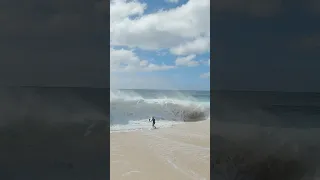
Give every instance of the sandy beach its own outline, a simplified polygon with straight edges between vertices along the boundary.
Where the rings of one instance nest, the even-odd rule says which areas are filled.
[[[131,132],[123,132],[111,133],[111,160],[110,164],[111,174],[111,180],[162,180],[166,179],[183,180],[210,180],[210,120],[205,121],[195,122],[191,122],[175,125],[169,128],[161,128],[153,130],[146,130]]]

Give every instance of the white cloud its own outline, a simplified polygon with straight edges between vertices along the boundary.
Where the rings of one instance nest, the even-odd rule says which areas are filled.
[[[191,43],[197,39],[204,36],[209,37],[210,35],[210,0],[190,0],[185,4],[173,9],[159,11],[155,13],[144,15],[144,11],[147,7],[146,4],[138,2],[137,0],[130,1],[120,0],[112,0],[110,6],[111,10],[111,20],[110,29],[111,45],[117,45],[133,47],[138,47],[144,49],[155,50],[161,48],[173,48],[182,45],[189,41]],[[195,51],[196,48],[190,48],[190,44],[186,47],[192,50],[181,50],[184,54],[190,51]],[[197,51],[201,50],[206,48],[198,48]],[[129,18],[134,15],[136,18]],[[203,43],[207,43],[205,40]]]
[[[210,76],[210,72],[206,72],[208,73],[204,73],[199,76],[202,78],[209,78]]]
[[[210,66],[210,59],[208,59],[208,66]]]
[[[189,55],[184,57],[181,57],[177,58],[175,62],[177,66],[190,66],[188,67],[198,66],[199,64],[199,62],[194,60],[194,58],[197,56],[194,54]]]
[[[137,1],[115,0],[111,0],[110,7],[110,21],[111,25],[115,23],[120,22],[124,20],[130,16],[137,15],[142,15],[144,12],[147,6],[145,3],[141,3]]]
[[[165,64],[160,65],[151,63],[149,61],[140,59],[134,52],[133,50],[119,49],[110,48],[110,67],[112,72],[116,72],[137,71],[155,71],[166,70],[170,69],[175,68],[175,66],[163,65]]]
[[[178,46],[171,48],[170,51],[172,54],[179,55],[184,55],[196,53],[194,54],[200,54],[204,53],[209,52],[210,48],[210,37],[199,37],[193,41],[189,41],[183,44],[181,44]]]
[[[207,89],[209,85],[210,84],[204,84],[197,82],[184,81],[184,78],[185,79],[183,74],[171,74],[169,79],[168,76],[160,76],[150,73],[147,74],[145,73],[127,72],[125,73],[112,73],[110,77],[110,87],[113,89],[167,89],[174,90],[189,89],[196,90]]]
[[[110,54],[111,76],[111,87],[118,88],[145,88],[149,87],[160,88],[172,88],[177,87],[180,81],[170,76],[170,79],[158,76],[150,72],[157,71],[163,71],[176,68],[179,66],[197,66],[205,62],[195,60],[197,55],[208,52],[210,45],[210,0],[190,0],[184,4],[168,10],[161,10],[146,14],[147,4],[139,0],[111,0],[110,5]],[[154,57],[165,56],[168,54],[179,56],[174,62],[166,64],[153,60],[149,52],[154,53]],[[152,50],[144,55],[145,59],[133,49],[146,50]],[[164,0],[171,3],[178,3],[180,0]],[[149,72],[149,73],[141,75],[135,75],[144,72]],[[124,47],[124,49],[119,49],[119,47]]]
[[[138,74],[134,72],[128,72],[124,73],[112,73],[110,77],[110,86],[111,88],[122,89],[175,89],[176,85],[175,78],[173,77],[172,79],[168,79],[164,77],[158,76],[152,74],[144,75]]]
[[[178,3],[180,1],[178,0],[165,0],[166,2],[173,3]]]

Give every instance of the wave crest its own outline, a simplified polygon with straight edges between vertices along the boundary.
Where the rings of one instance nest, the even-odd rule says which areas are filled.
[[[147,119],[153,116],[157,119],[163,120],[176,121],[198,121],[207,119],[210,115],[209,103],[199,102],[196,98],[177,92],[174,94],[171,93],[170,95],[166,94],[155,93],[146,95],[135,91],[124,91],[119,90],[110,92],[111,124],[125,124],[132,120],[138,120]]]

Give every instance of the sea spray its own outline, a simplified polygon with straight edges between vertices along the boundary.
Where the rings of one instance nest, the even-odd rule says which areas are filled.
[[[111,131],[134,130],[150,128],[151,123],[148,123],[148,119],[153,115],[156,119],[156,126],[169,127],[174,124],[183,122],[204,120],[209,118],[210,114],[210,92],[206,91],[176,91],[154,90],[111,90],[110,95]]]

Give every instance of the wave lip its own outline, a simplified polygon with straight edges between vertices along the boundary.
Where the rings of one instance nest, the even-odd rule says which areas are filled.
[[[127,126],[132,126],[132,128],[142,128],[146,126],[145,121],[146,123],[151,116],[154,116],[156,120],[156,125],[162,123],[162,127],[168,127],[178,122],[184,122],[199,121],[208,119],[210,115],[210,93],[206,101],[192,94],[169,91],[164,92],[160,91],[126,90],[114,90],[110,92],[110,97],[111,129],[117,127],[121,125],[128,127],[124,129],[131,129]]]

